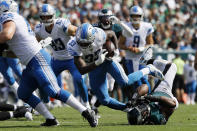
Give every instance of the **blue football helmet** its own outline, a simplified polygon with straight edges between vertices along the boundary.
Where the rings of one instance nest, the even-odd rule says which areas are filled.
[[[4,13],[5,12],[18,12],[18,4],[13,0],[0,0],[0,14]]]
[[[46,26],[51,26],[49,25],[53,24],[55,17],[55,10],[51,5],[47,4],[43,4],[39,11],[39,14],[41,22],[42,23]]]
[[[89,23],[85,23],[83,24],[79,27],[78,28],[76,32],[76,40],[80,47],[84,49],[87,48],[94,42],[96,29],[90,24]]]
[[[131,22],[134,24],[139,24],[143,19],[143,12],[142,8],[141,8],[138,6],[133,6],[132,8],[131,6],[129,13],[131,18]],[[136,17],[137,16],[139,17]]]

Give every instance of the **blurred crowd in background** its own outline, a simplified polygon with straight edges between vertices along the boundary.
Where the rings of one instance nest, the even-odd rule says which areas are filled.
[[[56,10],[56,17],[68,18],[72,24],[78,26],[85,22],[88,22],[92,24],[97,22],[97,17],[98,13],[101,9],[106,8],[112,10],[114,15],[116,15],[120,20],[125,21],[130,21],[129,11],[130,7],[134,5],[138,5],[143,8],[144,14],[144,21],[151,22],[154,27],[154,34],[153,32],[154,43],[158,52],[158,48],[165,49],[169,51],[173,50],[180,51],[184,50],[187,51],[197,50],[197,0],[15,0],[18,2],[20,14],[24,16],[31,24],[32,28],[39,23],[39,9],[43,3],[47,3],[52,5]],[[71,81],[70,76],[67,71],[63,76],[64,82],[65,89],[73,86]],[[182,89],[176,90],[177,88],[173,87],[175,93],[177,98],[179,98],[179,102],[183,102],[182,97],[184,91],[182,87],[178,86]],[[118,100],[125,102],[124,98],[121,100],[121,97],[119,97],[120,92],[122,92],[124,97],[124,92],[119,90],[117,93]],[[184,72],[183,65],[180,70],[177,74],[183,76]],[[181,58],[175,58],[181,61],[183,61]],[[1,87],[1,92],[5,92]],[[2,87],[7,85],[0,85]],[[184,62],[182,62],[184,66]]]
[[[139,5],[143,8],[144,12],[144,20],[152,23],[155,29],[154,36],[154,40],[156,45],[161,48],[166,49],[184,50],[188,50],[197,49],[197,0],[18,0],[19,5],[20,9],[20,13],[27,18],[32,25],[32,27],[39,22],[39,7],[44,3],[48,3],[52,5],[56,10],[56,17],[69,18],[72,24],[78,26],[82,23],[86,22],[93,23],[97,23],[97,15],[100,9],[105,8],[112,10],[114,14],[123,21],[130,21],[129,14],[129,8],[134,5]]]

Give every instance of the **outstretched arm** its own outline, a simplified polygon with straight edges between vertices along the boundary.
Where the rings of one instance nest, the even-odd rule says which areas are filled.
[[[162,105],[169,108],[175,108],[176,107],[176,103],[175,100],[172,99],[165,96],[158,96],[148,95],[144,97],[146,98],[145,99],[149,100],[153,102],[158,102]]]

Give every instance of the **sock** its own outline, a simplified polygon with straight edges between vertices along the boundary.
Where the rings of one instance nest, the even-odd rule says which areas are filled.
[[[17,82],[15,81],[10,87],[15,89],[17,92],[17,90],[19,86]]]
[[[194,102],[195,104],[195,99],[196,93],[192,93],[191,96],[193,104]]]
[[[86,108],[91,109],[89,102],[87,101],[88,102],[83,102],[83,104]]]
[[[0,103],[0,111],[14,111],[16,107],[13,105],[2,103]]]
[[[67,104],[77,110],[81,113],[87,109],[87,108],[82,105],[75,97],[71,94],[66,102],[66,104]]]
[[[150,69],[148,68],[144,68],[140,70],[142,72],[143,76],[148,75],[150,73]]]
[[[13,112],[9,112],[10,116],[10,118],[13,118],[14,117]]]
[[[41,101],[40,103],[36,105],[35,110],[37,111],[47,119],[56,119],[54,117],[49,111],[46,107]]]
[[[0,112],[0,120],[6,120],[12,118],[9,112]],[[12,114],[13,116],[13,113]]]

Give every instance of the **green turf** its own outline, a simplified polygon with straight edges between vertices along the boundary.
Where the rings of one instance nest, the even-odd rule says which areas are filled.
[[[25,119],[12,119],[8,121],[4,121],[0,122],[0,130],[5,131],[9,130],[12,131],[16,130],[31,131],[36,131],[40,130],[43,131],[47,131],[51,130],[58,131],[62,130],[67,131],[72,131],[76,130],[83,131],[92,131],[96,130],[101,131],[189,131],[194,130],[192,131],[197,131],[197,105],[193,106],[180,105],[179,109],[175,112],[169,120],[167,124],[168,125],[156,126],[131,126],[127,124],[126,113],[119,111],[117,111],[104,107],[99,108],[100,113],[101,117],[99,120],[99,124],[98,127],[94,128],[89,127],[89,126],[88,122],[84,120],[78,112],[69,107],[59,108],[54,109],[52,112],[57,118],[60,122],[60,126],[54,127],[40,127],[39,124],[44,121],[43,117],[39,116],[34,116],[34,121],[25,121]]]

